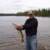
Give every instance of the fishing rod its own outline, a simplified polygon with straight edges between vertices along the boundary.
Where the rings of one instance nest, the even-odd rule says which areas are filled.
[[[18,34],[19,32],[21,36],[21,42],[24,42],[24,39],[22,30],[17,30]],[[14,26],[16,29],[16,24],[14,23],[12,23]]]

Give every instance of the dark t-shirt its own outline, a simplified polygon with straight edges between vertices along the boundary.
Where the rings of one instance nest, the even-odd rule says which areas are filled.
[[[23,29],[25,29],[26,35],[29,36],[36,35],[37,33],[38,22],[36,18],[32,17],[32,18],[27,19],[24,25],[23,24]]]

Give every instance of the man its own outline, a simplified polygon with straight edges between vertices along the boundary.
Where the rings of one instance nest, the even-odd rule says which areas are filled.
[[[36,49],[37,47],[37,31],[38,23],[37,19],[33,16],[32,17],[32,13],[29,12],[28,15],[29,19],[27,19],[24,25],[17,25],[16,29],[19,30],[20,30],[24,29],[26,33],[26,50],[38,50]]]

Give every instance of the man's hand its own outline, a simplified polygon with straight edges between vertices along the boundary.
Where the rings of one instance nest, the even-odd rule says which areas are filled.
[[[17,24],[16,25],[16,29],[18,30],[22,30],[23,27],[21,26],[23,25]]]

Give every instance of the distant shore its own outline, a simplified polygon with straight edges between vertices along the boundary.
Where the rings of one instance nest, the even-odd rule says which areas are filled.
[[[15,14],[7,14],[1,13],[0,16],[18,16]]]
[[[30,10],[22,12],[10,13],[0,13],[0,16],[28,16],[28,12],[31,12],[32,11],[32,15],[40,17],[50,17],[50,8],[48,9],[44,9],[46,8],[42,9],[36,10]]]

